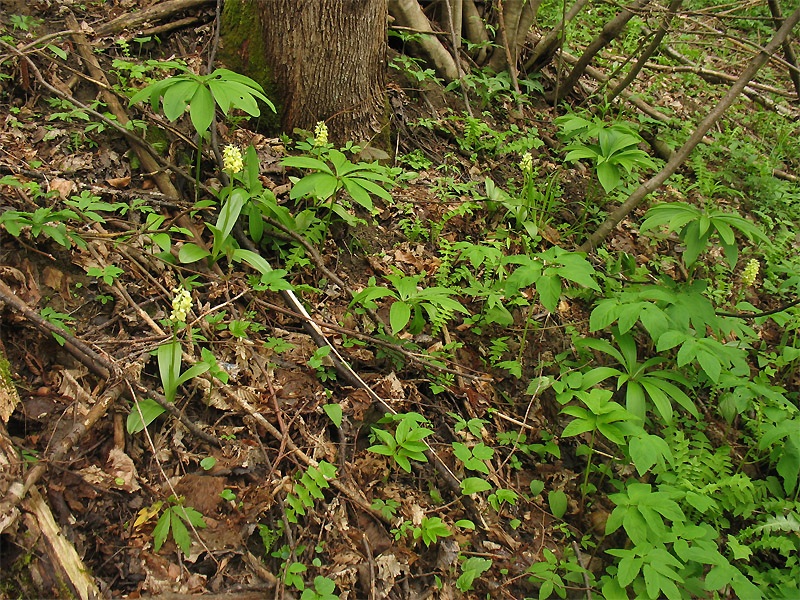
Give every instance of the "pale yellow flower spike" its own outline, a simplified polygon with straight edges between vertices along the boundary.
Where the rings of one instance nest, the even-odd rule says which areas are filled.
[[[229,144],[223,148],[222,155],[223,153],[223,170],[232,174],[237,173],[243,170],[243,159],[240,150],[235,146]]]
[[[316,146],[325,146],[328,142],[328,129],[325,123],[321,121],[316,123],[314,130],[315,141],[314,144]]]
[[[172,291],[176,294],[172,301],[172,307],[173,309],[170,318],[174,323],[185,323],[186,321],[187,315],[192,306],[192,300],[190,292],[182,287],[176,288]]]
[[[741,277],[741,282],[744,287],[751,287],[755,282],[760,270],[760,265],[757,259],[750,259],[743,270]]]

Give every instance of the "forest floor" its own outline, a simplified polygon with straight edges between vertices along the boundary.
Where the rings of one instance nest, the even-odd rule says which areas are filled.
[[[409,471],[367,447],[376,443],[370,428],[383,416],[370,392],[339,375],[277,288],[253,291],[253,269],[223,259],[212,269],[158,258],[164,247],[176,252],[212,217],[207,207],[198,211],[190,182],[194,176],[189,119],[149,122],[166,134],[150,141],[188,175],[172,179],[181,197],[167,197],[143,168],[122,135],[81,113],[37,83],[35,73],[4,48],[0,80],[0,210],[40,214],[43,226],[34,224],[15,237],[0,229],[0,281],[26,306],[46,318],[39,322],[0,296],[0,358],[7,358],[19,405],[0,388],[9,439],[25,460],[8,471],[23,479],[33,468],[46,462],[46,472],[36,484],[68,541],[106,597],[186,597],[197,593],[239,593],[236,597],[299,597],[318,575],[337,584],[335,597],[321,578],[310,598],[521,598],[538,596],[542,581],[530,578],[529,567],[570,548],[589,571],[602,571],[603,531],[612,503],[583,506],[585,459],[577,452],[581,439],[559,439],[559,406],[551,391],[537,393],[536,383],[560,376],[558,361],[572,351],[574,339],[589,335],[590,308],[579,289],[560,298],[556,313],[537,303],[510,307],[508,324],[467,322],[463,316],[398,338],[380,334],[365,311],[355,311],[346,288],[358,294],[388,276],[428,277],[431,285],[447,282],[448,248],[467,239],[496,242],[496,249],[527,251],[503,213],[474,198],[488,175],[500,189],[520,183],[519,153],[475,152],[460,142],[470,137],[463,119],[438,129],[410,125],[462,114],[464,99],[441,91],[417,92],[399,79],[390,85],[394,165],[402,168],[390,202],[375,198],[376,212],[357,210],[352,224],[335,221],[314,254],[283,231],[267,230],[262,252],[302,299],[310,316],[353,370],[395,413],[419,413],[432,433],[426,440],[435,460],[411,460]],[[589,212],[587,199],[599,186],[580,163],[562,167],[551,106],[526,104],[521,115],[511,99],[494,99],[484,122],[492,130],[533,129],[545,143],[533,151],[536,166],[543,178],[558,176],[558,208],[550,223],[538,228],[543,247],[577,248],[600,214]],[[201,361],[201,348],[210,349],[227,382],[196,377],[178,389],[174,405],[182,417],[156,417],[144,431],[129,433],[134,398],[142,400],[163,385],[157,353],[171,339],[169,320],[175,288],[191,287],[190,333],[181,331],[186,362]],[[21,533],[35,528],[29,511],[0,536],[1,597],[69,597],[54,555]],[[203,65],[213,40],[213,9],[187,11],[193,28],[160,33],[160,43],[108,36],[95,48],[102,68],[113,82],[119,61],[176,58],[195,68]],[[302,174],[281,164],[298,138],[266,138],[245,121],[220,128],[220,143],[254,148],[260,164],[259,183],[295,213],[307,207],[290,197],[291,177]],[[70,54],[66,61],[42,52],[33,58],[47,83],[90,105],[101,94],[68,37],[52,42]],[[664,237],[658,245],[638,235],[633,223],[644,215],[644,207],[612,233],[607,250],[634,257],[637,269],[659,261],[665,271],[681,279],[676,237]],[[483,466],[473,462],[473,475],[507,494],[461,496],[458,481],[470,477],[455,457],[458,448],[496,448]],[[22,3],[2,2],[6,21],[10,13],[43,20],[29,30],[14,29],[18,41],[70,28],[54,7],[43,13]],[[127,0],[85,4],[77,18],[96,29],[130,8]],[[193,509],[202,515],[195,531],[179,532],[182,517],[173,515],[171,535],[160,519],[169,510]],[[83,214],[103,215],[82,223],[57,219],[65,200],[81,203]],[[663,92],[664,103],[689,117],[699,104],[683,104],[678,83]],[[707,436],[725,442],[730,427],[716,413],[707,412]],[[220,188],[218,170],[210,155],[200,166],[204,185]],[[770,309],[776,302],[754,290],[746,298],[761,309]],[[90,415],[101,417],[73,440],[73,429]],[[564,588],[571,597],[585,592],[582,576]],[[390,303],[377,301],[377,318],[388,324]],[[320,478],[314,466],[335,467],[335,478]],[[596,551],[580,550],[576,541],[593,538]],[[662,199],[683,197],[667,186],[657,196]],[[56,322],[67,344],[46,332]],[[460,298],[471,314],[481,312],[467,297]],[[122,101],[131,118],[148,118]],[[155,235],[166,233],[172,239],[165,247]],[[62,456],[53,452],[74,442]],[[85,356],[100,357],[93,368]]]

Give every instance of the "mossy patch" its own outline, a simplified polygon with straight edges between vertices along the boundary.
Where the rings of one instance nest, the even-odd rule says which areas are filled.
[[[266,94],[275,105],[278,113],[274,113],[266,107],[262,107],[262,114],[250,124],[259,132],[269,135],[275,135],[281,131],[279,116],[281,109],[280,100],[271,70],[267,63],[262,38],[262,24],[255,3],[241,0],[229,0],[224,3],[221,21],[221,40],[219,54],[221,62],[228,68],[251,78],[260,84],[264,89]]]

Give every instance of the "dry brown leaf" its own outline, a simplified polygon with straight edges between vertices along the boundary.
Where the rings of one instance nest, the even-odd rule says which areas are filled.
[[[131,180],[131,176],[127,176],[123,177],[106,179],[106,183],[110,186],[117,189],[123,189],[128,187]]]
[[[114,448],[109,452],[107,468],[110,474],[114,477],[116,485],[127,491],[131,492],[139,490],[140,486],[137,481],[138,475],[133,461],[122,449]],[[124,482],[121,485],[116,479],[120,479]]]
[[[70,194],[75,190],[76,186],[75,181],[58,178],[54,178],[49,182],[48,191],[55,191],[58,193],[62,200],[69,198]]]

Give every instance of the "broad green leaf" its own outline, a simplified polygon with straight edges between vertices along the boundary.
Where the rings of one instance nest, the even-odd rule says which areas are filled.
[[[201,248],[195,244],[191,243],[186,243],[179,249],[178,258],[181,263],[185,264],[194,262],[210,256],[210,252]]]
[[[141,431],[165,411],[158,403],[151,399],[146,399],[136,402],[128,416],[126,422],[126,429],[129,434],[134,434]],[[141,416],[137,407],[141,410]]]
[[[171,524],[173,539],[184,555],[188,555],[191,547],[191,541],[187,527],[183,522],[178,513],[183,510],[179,505],[171,508],[170,512],[171,516]]]
[[[219,250],[224,239],[227,238],[235,225],[245,204],[249,199],[248,193],[243,189],[238,187],[233,189],[230,195],[224,204],[217,219],[216,226],[221,232],[219,241],[215,238],[215,250]]]
[[[608,193],[616,188],[620,180],[619,170],[616,165],[609,162],[604,162],[597,165],[597,173],[598,179],[607,194]]]
[[[549,311],[554,314],[557,312],[558,304],[562,289],[561,284],[561,278],[556,275],[542,275],[535,282],[536,289],[539,294],[542,305]]]
[[[340,404],[336,403],[331,403],[323,406],[323,410],[337,428],[341,427],[342,419],[342,408]]]
[[[345,188],[353,200],[355,202],[364,208],[371,212],[374,208],[372,200],[369,193],[354,179],[344,178],[343,183]]]
[[[174,121],[183,114],[189,101],[193,96],[199,84],[196,80],[182,78],[177,80],[165,90],[162,100],[164,115],[170,122]]]
[[[211,93],[207,87],[203,86],[199,86],[190,100],[190,118],[197,133],[202,136],[207,130],[213,119],[215,107]]]
[[[232,255],[232,259],[235,261],[242,261],[246,263],[266,277],[269,277],[274,273],[268,261],[258,254],[249,250],[240,248],[235,250]]]
[[[390,327],[395,335],[401,331],[409,322],[411,315],[411,310],[410,305],[402,301],[396,301],[391,305],[390,312]]]
[[[469,495],[489,490],[493,487],[489,482],[482,478],[478,477],[469,477],[461,481],[462,495]]]
[[[551,512],[558,519],[562,518],[566,513],[568,502],[566,494],[561,490],[553,490],[548,493],[548,501]]]

